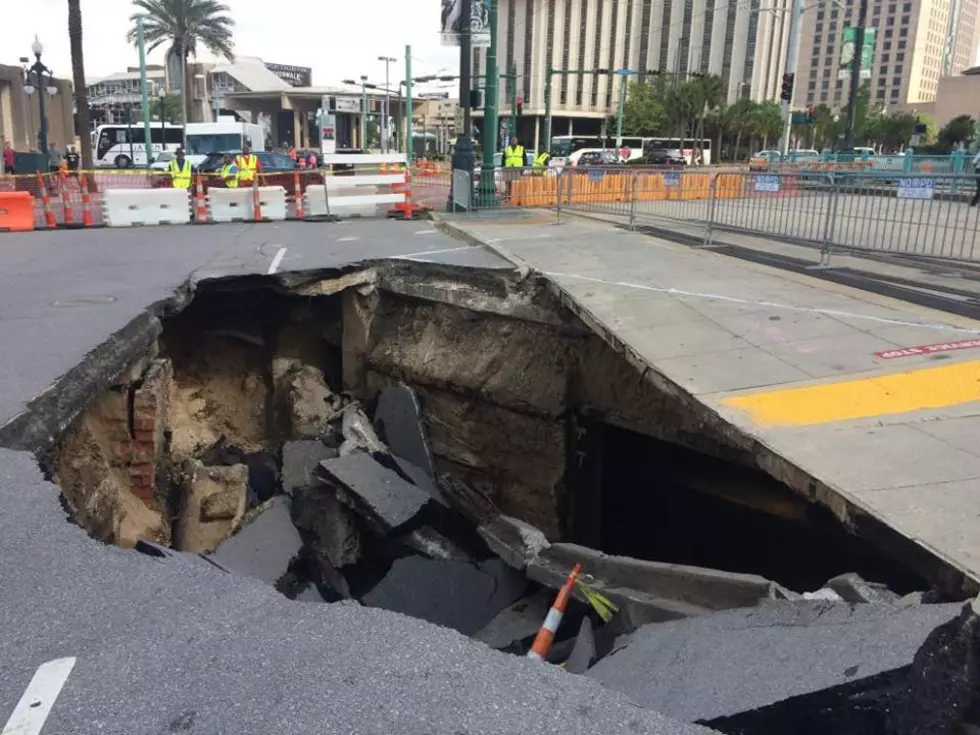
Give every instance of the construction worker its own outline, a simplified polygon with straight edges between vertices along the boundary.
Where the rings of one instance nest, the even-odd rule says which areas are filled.
[[[192,182],[192,168],[190,162],[185,159],[185,154],[183,148],[178,147],[175,159],[171,160],[168,167],[168,171],[171,177],[172,184],[173,188],[189,190]]]
[[[223,166],[221,170],[221,176],[227,188],[238,188],[238,176],[239,170],[233,161],[230,154],[226,153],[223,158]]]
[[[536,156],[533,163],[534,175],[540,176],[544,175],[545,171],[549,166],[551,156],[547,151],[543,151]]]
[[[509,195],[514,181],[521,176],[522,170],[525,165],[525,156],[524,147],[520,145],[516,137],[511,137],[509,144],[505,149],[503,157],[504,171],[504,179],[506,183],[508,196]]]
[[[246,140],[243,145],[242,153],[237,156],[235,160],[235,164],[238,169],[238,181],[241,186],[251,186],[260,169],[257,156],[250,151],[250,143]]]

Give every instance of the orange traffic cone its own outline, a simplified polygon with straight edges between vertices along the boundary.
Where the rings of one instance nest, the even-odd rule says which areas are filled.
[[[263,220],[260,195],[258,183],[258,175],[256,174],[253,179],[252,195],[253,197],[253,212],[254,216],[253,219],[257,222]]]
[[[294,191],[295,215],[297,219],[304,219],[305,216],[303,204],[303,194],[300,174],[298,170],[294,170]]]
[[[83,226],[87,228],[94,225],[91,207],[90,195],[86,178],[83,173],[80,180],[80,184],[82,204],[82,212]]]
[[[41,196],[45,220],[45,224],[47,228],[53,229],[57,227],[57,222],[52,209],[50,199],[48,195],[46,183],[41,173],[37,171],[37,178],[40,196]]]
[[[554,638],[574,589],[581,570],[581,564],[576,564],[558,593],[553,604],[535,638],[527,657],[538,660],[545,660],[551,648]]]

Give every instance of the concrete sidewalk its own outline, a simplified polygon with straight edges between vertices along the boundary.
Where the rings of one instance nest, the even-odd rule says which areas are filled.
[[[556,287],[565,303],[642,369],[660,389],[694,396],[708,420],[734,427],[751,443],[760,466],[798,491],[830,508],[845,523],[862,532],[867,514],[964,574],[970,579],[944,580],[947,588],[965,584],[972,592],[980,578],[980,543],[974,534],[980,499],[980,323],[832,283],[627,232],[606,223],[576,219],[558,226],[467,216],[444,222],[444,227],[467,240],[483,242],[518,264],[544,274]]]

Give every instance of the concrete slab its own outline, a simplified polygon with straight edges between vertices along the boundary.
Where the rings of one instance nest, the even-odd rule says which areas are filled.
[[[867,516],[897,532],[896,538],[927,548],[933,560],[913,554],[920,573],[955,593],[980,590],[980,542],[973,533],[972,497],[980,495],[980,465],[972,436],[980,435],[980,352],[968,349],[890,358],[879,353],[906,346],[980,339],[980,322],[833,282],[623,231],[607,223],[572,218],[540,238],[544,225],[522,224],[508,228],[506,243],[491,242],[498,234],[478,221],[456,221],[446,226],[472,242],[484,242],[504,256],[549,278],[562,300],[616,349],[634,354],[655,386],[688,393],[700,401],[704,421],[727,424],[758,443],[759,464],[805,496],[825,503],[846,523]],[[941,505],[931,506],[928,499],[940,485],[948,488]],[[946,564],[965,575],[964,581],[949,576]],[[884,503],[893,491],[906,502]]]
[[[365,452],[356,452],[320,463],[320,475],[331,484],[339,499],[357,512],[361,514],[382,533],[387,534],[405,525],[417,517],[432,499],[430,495],[381,464],[371,455]]]
[[[375,429],[381,439],[393,454],[404,459],[425,471],[430,477],[434,477],[433,457],[422,423],[421,405],[417,395],[412,388],[404,384],[385,388],[379,395],[373,421]]]
[[[233,536],[220,544],[213,554],[214,560],[232,572],[256,578],[273,585],[287,570],[289,563],[300,552],[302,541],[291,519],[289,498],[282,496],[271,499],[263,510]]]

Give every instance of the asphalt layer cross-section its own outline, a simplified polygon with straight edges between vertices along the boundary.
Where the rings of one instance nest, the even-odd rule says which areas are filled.
[[[31,453],[0,449],[0,724],[5,723],[42,663],[70,656],[78,660],[53,704],[43,732],[64,735],[162,735],[170,733],[399,733],[403,735],[441,733],[651,733],[668,735],[709,731],[669,720],[585,679],[530,661],[498,653],[449,630],[390,612],[345,604],[293,603],[256,580],[227,573],[188,554],[164,559],[100,544],[68,520],[55,487],[44,480]],[[60,232],[0,236],[0,425],[8,422],[45,389],[152,304],[170,297],[181,284],[213,277],[266,273],[277,257],[279,270],[319,269],[373,258],[402,257],[484,267],[508,267],[500,258],[437,234],[427,223],[362,222],[339,225],[296,224]]]

